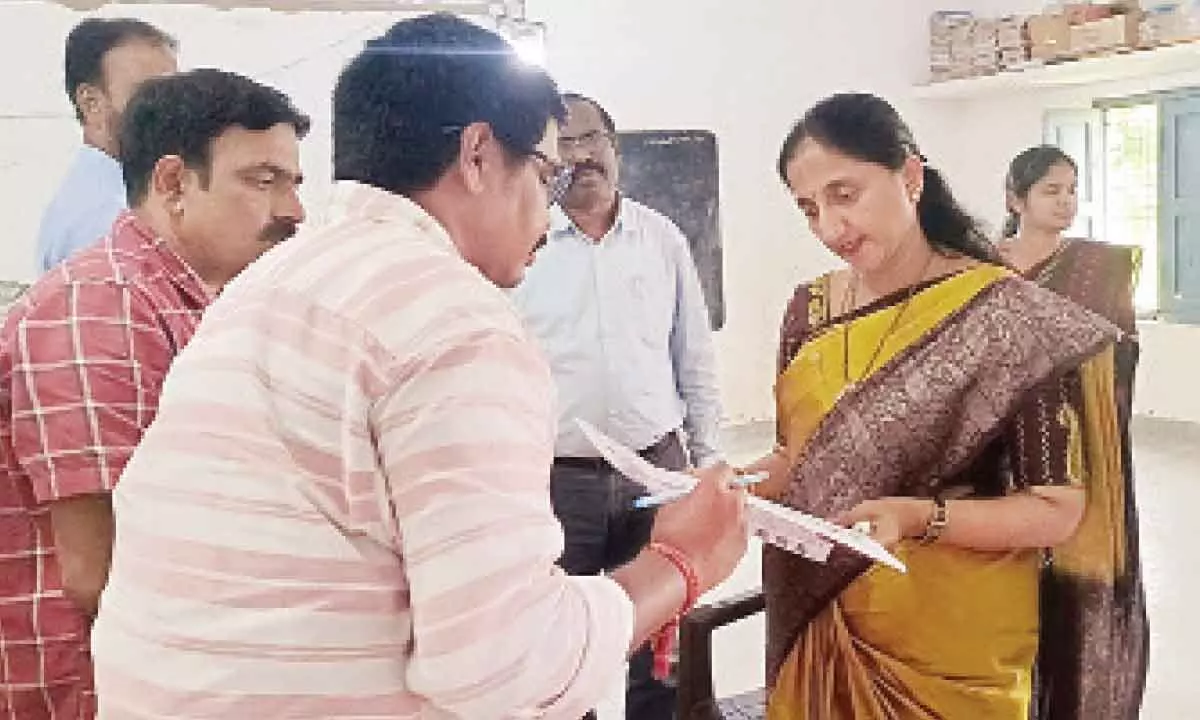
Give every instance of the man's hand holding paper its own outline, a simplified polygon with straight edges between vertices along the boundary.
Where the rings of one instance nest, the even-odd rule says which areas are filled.
[[[746,499],[746,517],[749,530],[766,542],[818,562],[825,562],[835,542],[901,572],[907,571],[905,566],[884,547],[866,534],[761,498],[751,496]],[[614,441],[586,422],[577,421],[583,433],[612,466],[631,479],[643,485],[652,493],[665,493],[694,487],[696,480],[690,476],[661,469],[649,464],[631,450]]]

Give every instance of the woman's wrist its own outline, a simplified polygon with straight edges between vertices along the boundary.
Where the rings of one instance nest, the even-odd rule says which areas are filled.
[[[906,504],[906,511],[903,515],[902,530],[904,537],[930,543],[937,541],[946,529],[949,517],[949,512],[946,502],[939,498],[910,498]]]
[[[926,537],[935,509],[934,500],[927,498],[908,498],[906,504],[906,511],[903,515],[904,519],[902,529],[904,537],[911,539],[920,539]]]

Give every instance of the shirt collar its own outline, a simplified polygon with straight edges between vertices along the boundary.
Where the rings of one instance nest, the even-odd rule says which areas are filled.
[[[119,161],[98,148],[84,143],[77,154],[80,163],[121,180],[123,187],[123,172]]]
[[[165,239],[160,236],[131,210],[124,210],[114,223],[111,239],[114,247],[151,259],[179,290],[195,302],[205,306],[212,302],[216,295]]]
[[[569,236],[581,236],[582,232],[569,217],[560,205],[556,204],[551,210],[550,227],[550,238],[557,238]],[[617,200],[617,211],[613,227],[609,230],[610,234],[623,231],[627,222],[628,200],[623,194],[618,193]]]
[[[333,222],[357,219],[361,219],[379,223],[394,222],[413,225],[419,230],[422,236],[457,253],[457,247],[444,227],[424,209],[408,198],[368,185],[352,181],[337,181],[334,186],[330,197],[329,216]]]

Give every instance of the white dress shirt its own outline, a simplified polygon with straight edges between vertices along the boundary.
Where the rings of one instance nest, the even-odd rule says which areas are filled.
[[[531,332],[538,338],[551,366],[558,390],[558,433],[555,450],[557,457],[592,457],[597,454],[574,423],[579,417],[632,448],[641,450],[682,427],[694,465],[705,466],[721,458],[717,443],[720,408],[713,344],[706,305],[686,237],[667,217],[630,199],[622,198],[613,228],[597,243],[580,231],[558,207],[553,210],[550,237],[512,297]]]

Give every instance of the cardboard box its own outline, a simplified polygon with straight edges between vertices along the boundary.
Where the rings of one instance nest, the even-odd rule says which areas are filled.
[[[1029,42],[1030,56],[1035,59],[1047,60],[1071,55],[1071,26],[1065,15],[1036,15],[1029,18],[1026,25]]]
[[[1064,5],[1063,12],[1070,25],[1080,25],[1097,20],[1103,19],[1111,16],[1114,10],[1110,5],[1089,3],[1068,3]]]
[[[997,33],[997,45],[1002,48],[1022,48],[1026,46],[1024,24],[1012,27],[1002,26]]]
[[[1069,42],[1070,55],[1075,57],[1094,53],[1101,49],[1098,44],[1099,35],[1097,31],[1096,21],[1070,26],[1069,33],[1070,38]]]
[[[1095,50],[1107,50],[1137,47],[1139,43],[1140,21],[1137,15],[1131,13],[1123,15],[1118,15],[1105,19],[1093,21],[1084,26],[1092,29],[1090,39]]]
[[[1019,16],[1006,16],[998,20],[997,39],[999,65],[1000,69],[1007,69],[1026,63],[1029,58],[1029,45],[1026,35],[1026,18]]]

